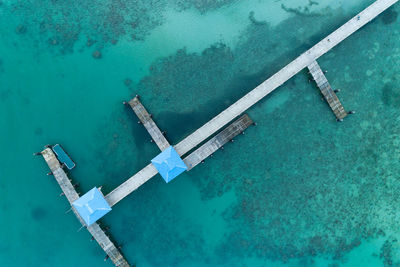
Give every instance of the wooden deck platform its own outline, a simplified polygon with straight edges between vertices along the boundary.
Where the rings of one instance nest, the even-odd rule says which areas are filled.
[[[168,141],[167,140],[153,120],[150,115],[144,107],[140,101],[138,97],[136,97],[129,101],[129,105],[130,105],[132,109],[138,117],[140,121],[144,126],[151,136],[154,141],[160,149],[162,151],[169,147],[170,145]]]
[[[334,113],[337,119],[339,120],[343,120],[347,115],[347,113],[341,103],[328,81],[326,77],[320,67],[317,61],[313,61],[310,65],[307,66],[313,78],[320,90],[325,99]]]
[[[189,155],[183,160],[188,167],[187,172],[193,168],[215,152],[238,135],[244,132],[246,128],[247,128],[254,123],[246,113],[238,119],[223,130]]]
[[[49,167],[56,180],[60,186],[63,192],[70,204],[72,210],[75,214],[82,225],[86,225],[84,222],[78,213],[72,205],[72,203],[79,198],[79,194],[76,191],[70,180],[62,168],[54,153],[50,148],[47,148],[41,152],[41,153]],[[115,266],[125,267],[129,267],[129,265],[121,253],[101,228],[98,223],[94,223],[86,228],[113,262]]]

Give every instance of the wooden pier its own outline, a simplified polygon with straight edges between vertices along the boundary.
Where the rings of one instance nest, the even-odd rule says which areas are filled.
[[[72,210],[82,225],[84,226],[85,224],[81,217],[72,205],[73,202],[79,198],[79,195],[76,191],[70,180],[65,172],[62,168],[58,160],[53,152],[50,148],[47,148],[41,152],[41,153],[49,167],[56,180],[60,186],[63,192],[70,204]],[[101,228],[98,223],[94,223],[86,228],[113,262],[115,266],[122,267],[129,267],[129,265],[121,253]]]
[[[284,67],[279,71],[205,124],[174,146],[177,153],[182,157],[201,143],[205,143],[183,159],[189,170],[220,148],[224,144],[240,133],[252,123],[251,119],[245,114],[208,141],[204,142],[255,104],[302,70],[308,67],[322,93],[338,119],[343,119],[347,114],[317,63],[316,60],[387,9],[399,1],[397,0],[377,0],[367,8]],[[154,165],[151,163],[105,196],[106,201],[113,206],[158,173]],[[79,196],[71,183],[52,150],[48,148],[41,152],[55,178],[71,205],[71,208],[81,223],[86,225],[72,204]],[[156,143],[162,151],[171,146],[137,97],[129,101],[129,104]],[[96,222],[91,225],[86,227],[116,266],[129,266],[121,253]]]
[[[178,154],[182,156],[200,144],[248,109],[291,78],[348,37],[394,4],[399,0],[377,0],[361,12],[355,16],[339,28],[288,64],[275,74],[223,111],[201,127],[185,138],[174,147]],[[157,171],[153,165],[149,164],[144,168],[108,194],[106,198],[110,205],[114,205],[155,175]]]
[[[158,173],[158,171],[154,165],[150,163],[140,171],[124,182],[107,195],[105,197],[107,201],[111,207],[113,206],[125,197],[138,188]]]
[[[188,167],[187,172],[193,168],[197,165],[204,161],[208,157],[214,153],[224,145],[230,141],[231,141],[238,135],[243,133],[249,126],[253,124],[253,122],[247,114],[246,113],[219,133],[189,155],[183,160]]]
[[[307,66],[313,78],[320,90],[325,99],[334,113],[338,121],[339,120],[343,120],[348,114],[345,110],[337,96],[332,88],[323,72],[320,67],[317,61],[313,61],[310,65]]]
[[[144,126],[151,136],[154,141],[160,149],[162,151],[169,147],[170,145],[169,143],[161,131],[155,123],[150,115],[139,100],[140,99],[136,96],[131,100],[129,101],[129,105],[130,105],[132,109],[138,117],[140,121]]]
[[[183,160],[188,167],[187,172],[200,163],[236,136],[241,133],[254,122],[245,114],[207,142],[183,159]],[[105,197],[110,206],[113,206],[126,196],[138,188],[147,181],[156,175],[158,172],[153,164],[149,164],[144,168],[107,195]]]
[[[199,144],[221,128],[255,104],[284,83],[309,65],[348,37],[398,1],[399,0],[377,0],[361,12],[355,16],[339,28],[288,64],[275,74],[230,106],[208,122],[188,136],[175,146],[175,150],[180,154],[184,154]]]

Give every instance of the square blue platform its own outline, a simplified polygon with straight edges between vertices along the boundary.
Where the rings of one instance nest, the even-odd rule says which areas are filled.
[[[187,167],[179,155],[171,145],[157,156],[151,160],[152,163],[156,168],[160,174],[167,183],[177,177],[178,175],[187,170]]]
[[[73,206],[77,211],[88,227],[109,212],[111,208],[98,188],[95,187],[89,191],[81,197],[72,203]]]

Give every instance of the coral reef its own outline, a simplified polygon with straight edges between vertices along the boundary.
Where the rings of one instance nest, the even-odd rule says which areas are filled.
[[[381,18],[383,23],[386,25],[394,23],[397,19],[398,15],[398,12],[394,10],[393,6],[392,8],[390,8],[383,13]]]
[[[63,54],[73,52],[76,44],[80,38],[87,38],[86,46],[90,47],[95,44],[97,49],[101,49],[108,44],[116,44],[121,37],[128,36],[131,40],[138,41],[143,40],[148,34],[153,29],[164,21],[164,11],[169,8],[180,10],[188,9],[193,7],[204,13],[210,10],[216,9],[236,1],[237,0],[203,1],[184,1],[176,0],[172,2],[165,0],[149,0],[143,1],[135,0],[121,1],[123,0],[110,1],[112,0],[103,1],[97,0],[89,2],[81,0],[71,1],[73,2],[53,1],[46,5],[36,1],[17,1],[11,4],[9,8],[15,15],[20,17],[23,23],[16,27],[17,34],[26,34],[28,26],[30,37],[36,40],[37,46],[42,46],[47,43],[51,46],[56,46],[56,50]]]
[[[343,88],[340,96],[346,106],[362,110],[348,119],[345,126],[334,123],[333,115],[325,103],[320,100],[319,92],[307,82],[307,76],[299,74],[276,93],[287,92],[290,100],[284,105],[285,109],[277,108],[270,114],[260,106],[250,111],[253,119],[260,120],[256,129],[251,129],[240,147],[240,141],[229,147],[230,153],[218,152],[224,161],[202,171],[195,173],[203,179],[192,179],[200,190],[203,201],[210,201],[232,191],[237,195],[237,202],[225,211],[223,216],[230,229],[219,245],[218,256],[220,260],[253,256],[286,262],[290,259],[329,254],[335,260],[343,260],[343,256],[361,244],[361,240],[383,236],[389,231],[400,227],[398,216],[394,212],[400,198],[400,186],[396,181],[400,166],[394,164],[393,157],[399,154],[400,144],[392,134],[400,130],[396,113],[397,85],[390,83],[383,85],[369,81],[364,85],[362,80],[355,78],[366,76],[366,67],[343,67],[345,55],[355,48],[358,52],[345,64],[369,67],[368,75],[377,75],[376,80],[396,81],[396,77],[389,77],[367,62],[373,59],[376,66],[387,65],[387,61],[399,56],[398,52],[387,49],[382,53],[382,45],[395,48],[394,39],[388,34],[379,39],[355,38],[351,44],[331,52],[322,61],[322,66],[330,66],[328,77],[332,84]],[[180,133],[167,124],[168,131],[182,137],[264,80],[282,67],[287,60],[297,55],[320,38],[318,32],[307,32],[300,35],[295,31],[280,35],[279,44],[272,37],[283,28],[297,28],[299,17],[294,17],[273,30],[267,25],[251,25],[236,49],[231,49],[223,44],[217,44],[207,49],[201,54],[190,54],[183,50],[178,51],[175,55],[159,60],[152,65],[150,75],[139,83],[135,92],[147,92],[163,97],[153,101],[157,106],[173,103],[167,110],[174,110],[166,120],[170,122],[173,116],[182,124],[189,126]],[[377,115],[384,110],[396,119],[377,122]],[[316,22],[316,16],[301,17],[302,26],[307,27]],[[208,115],[197,123],[181,123],[194,118],[201,117],[199,113]],[[377,33],[373,26],[363,30],[366,36]],[[214,106],[214,111],[209,114],[205,107]],[[181,102],[175,96],[177,91],[180,95]],[[358,99],[362,99],[363,106],[358,105]],[[166,113],[161,112],[155,118],[159,118]],[[381,129],[391,129],[387,133]]]

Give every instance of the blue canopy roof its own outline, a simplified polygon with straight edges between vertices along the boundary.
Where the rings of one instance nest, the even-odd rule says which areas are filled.
[[[152,159],[151,161],[153,164],[157,169],[160,174],[167,183],[173,179],[186,170],[187,170],[187,167],[183,161],[175,150],[172,146],[170,146],[159,154],[159,155]]]
[[[89,226],[95,222],[109,212],[111,208],[98,188],[95,187],[89,191],[81,197],[72,203],[72,204],[86,224]]]

